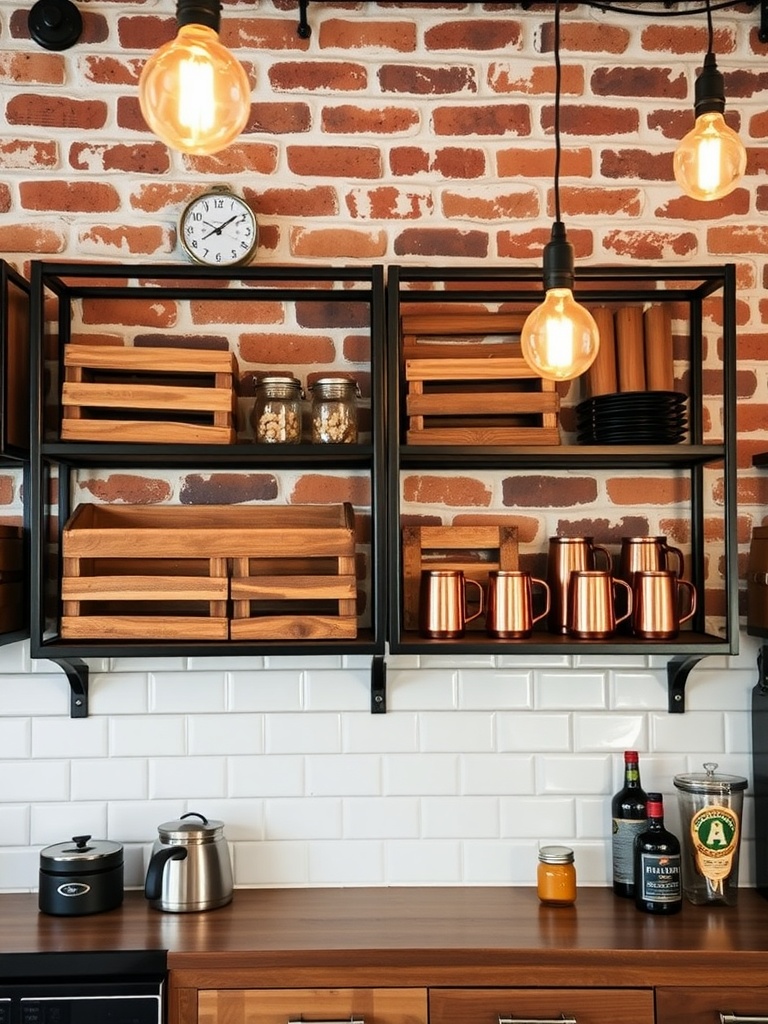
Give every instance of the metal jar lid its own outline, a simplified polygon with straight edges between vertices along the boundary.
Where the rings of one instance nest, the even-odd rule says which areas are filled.
[[[224,824],[221,820],[209,819],[197,812],[189,812],[176,820],[166,822],[157,827],[161,839],[188,843],[212,841],[222,837]],[[187,820],[191,818],[198,820]]]
[[[713,795],[726,795],[746,789],[748,783],[746,778],[742,776],[725,774],[716,774],[717,763],[707,762],[703,764],[705,771],[676,775],[673,780],[675,786],[685,792]]]
[[[119,843],[106,840],[94,840],[88,835],[74,837],[69,841],[45,847],[40,853],[40,869],[50,873],[67,875],[92,873],[122,866],[123,862],[123,846]]]
[[[539,861],[543,863],[552,864],[569,864],[574,862],[574,854],[572,849],[564,846],[555,845],[551,845],[540,848],[539,853]]]
[[[310,391],[315,399],[322,401],[329,400],[347,400],[353,397],[359,397],[361,393],[357,382],[350,378],[335,376],[325,376],[317,379],[310,387]]]
[[[304,397],[300,381],[290,374],[265,374],[256,381],[256,389],[263,392],[272,398],[289,398]]]

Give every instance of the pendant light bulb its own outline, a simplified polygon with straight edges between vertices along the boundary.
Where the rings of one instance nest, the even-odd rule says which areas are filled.
[[[553,225],[551,239],[544,249],[544,301],[529,314],[522,328],[521,343],[522,355],[530,367],[542,378],[557,381],[571,380],[586,372],[595,360],[599,349],[599,331],[595,320],[586,308],[577,303],[573,295],[573,250],[566,237],[564,225],[558,221]]]
[[[177,0],[178,34],[174,40],[161,47],[149,58],[142,71],[139,82],[139,100],[142,113],[150,129],[171,148],[185,153],[205,155],[215,153],[229,145],[243,131],[250,112],[250,83],[242,66],[220,42],[218,37],[220,5],[218,0]]]
[[[725,107],[723,77],[717,68],[714,56],[710,51],[706,56],[702,72],[696,81],[695,126],[682,140],[674,155],[673,165],[676,180],[684,193],[694,199],[706,201],[720,199],[731,192],[745,172],[747,156],[745,148],[737,133],[726,124],[723,114]]]

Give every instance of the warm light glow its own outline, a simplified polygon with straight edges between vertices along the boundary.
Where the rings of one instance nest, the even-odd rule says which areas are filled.
[[[145,64],[139,82],[139,97],[142,114],[151,130],[171,148],[190,154],[209,154],[217,152],[231,143],[243,129],[250,113],[250,85],[243,67],[219,41],[218,35],[212,28],[194,23],[181,26],[174,40],[161,47]]]
[[[727,125],[721,112],[707,112],[697,118],[694,128],[683,138],[674,155],[674,171],[676,179],[684,193],[692,198],[706,201],[718,199],[730,193],[744,173],[746,166],[746,150],[737,133]]]
[[[583,374],[595,360],[599,347],[599,330],[591,314],[582,306],[575,301],[572,291],[567,288],[550,288],[546,293],[544,302],[533,310],[526,320],[521,333],[522,354],[528,364],[543,378],[554,380],[570,380]]]

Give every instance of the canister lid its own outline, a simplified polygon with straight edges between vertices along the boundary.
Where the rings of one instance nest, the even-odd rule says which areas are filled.
[[[354,379],[341,376],[325,376],[315,380],[309,389],[313,396],[321,400],[348,399],[354,396],[359,397],[361,393],[358,383]]]
[[[40,853],[40,869],[59,874],[82,874],[106,870],[123,864],[123,846],[119,843],[106,840],[92,840],[91,836],[85,835],[74,837],[68,841],[46,847]]]
[[[673,780],[675,786],[682,791],[701,794],[724,795],[746,789],[748,783],[746,778],[742,776],[716,773],[717,763],[708,762],[703,764],[705,771],[676,775]]]
[[[189,812],[176,820],[166,822],[157,827],[161,838],[172,839],[190,842],[210,840],[216,838],[222,834],[224,823],[219,820],[207,818],[203,815],[196,812]]]
[[[573,850],[567,847],[558,845],[551,845],[540,848],[539,853],[539,859],[542,863],[557,864],[568,864],[574,862],[574,855]]]

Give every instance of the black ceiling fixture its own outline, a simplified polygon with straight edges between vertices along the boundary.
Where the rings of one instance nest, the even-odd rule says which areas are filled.
[[[28,27],[32,39],[46,49],[57,51],[68,49],[79,39],[82,31],[82,18],[78,9],[70,0],[37,0],[28,14]]]

